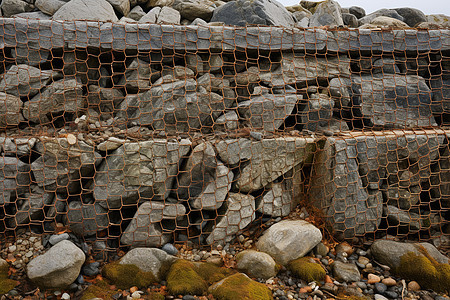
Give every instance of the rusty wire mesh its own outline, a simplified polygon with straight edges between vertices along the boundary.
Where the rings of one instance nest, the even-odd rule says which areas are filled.
[[[449,31],[394,31],[298,29],[255,27],[136,25],[4,19],[0,24],[2,35],[0,92],[1,160],[0,234],[7,235],[23,228],[44,234],[67,230],[89,242],[104,241],[108,250],[124,246],[160,246],[168,242],[189,240],[195,243],[210,244],[229,242],[246,229],[261,226],[272,220],[308,217],[327,232],[346,239],[382,237],[386,235],[432,241],[437,247],[448,247],[450,232],[450,151],[449,147],[450,55]]]

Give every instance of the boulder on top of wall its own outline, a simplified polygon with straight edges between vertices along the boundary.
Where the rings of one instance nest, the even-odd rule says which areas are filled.
[[[186,212],[179,206],[183,205],[159,203],[155,200],[150,202],[146,202],[140,205],[133,218],[123,233],[120,240],[123,244],[131,246],[134,248],[139,247],[159,247],[169,242],[171,238],[171,235],[163,231],[160,222],[155,221],[161,218],[161,211],[163,220],[167,218],[173,219],[179,217],[180,213]],[[172,213],[168,211],[172,209]],[[169,206],[175,206],[173,207],[167,207]]]
[[[243,147],[247,147],[247,149],[240,148],[243,153],[228,153],[224,155],[224,152],[230,152],[231,148],[218,146],[220,158],[228,158],[224,162],[237,160],[234,156],[242,156],[239,158],[244,158],[246,152],[251,154],[247,157],[250,161],[246,164],[242,165],[240,174],[236,181],[236,189],[241,192],[250,192],[258,190],[264,187],[296,166],[311,161],[314,152],[316,148],[316,141],[314,138],[294,137],[276,137],[278,138],[265,139],[258,141],[252,141],[246,144],[239,144]]]
[[[432,15],[427,15],[427,21],[428,23],[437,25],[443,28],[450,28],[450,16],[449,16],[442,14],[430,14]]]
[[[140,142],[126,142],[111,154],[106,159],[97,169],[93,183],[94,197],[104,208],[119,208],[123,205],[137,203],[140,197],[150,198],[163,200],[167,198],[169,193],[172,188],[172,184],[178,173],[178,167],[181,157],[187,154],[191,146],[190,140],[179,140],[154,139]]]
[[[71,0],[64,5],[54,13],[53,18],[55,20],[80,20],[103,21],[105,22],[110,21],[116,22],[118,19],[114,11],[113,7],[108,1],[104,0]]]
[[[298,84],[302,86],[306,86],[308,82],[317,84],[317,80],[324,79],[328,79],[340,76],[343,77],[350,77],[350,60],[345,56],[340,56],[323,58],[318,58],[314,56],[290,53],[283,53],[280,66],[271,72],[263,73],[259,74],[260,80],[269,85],[275,87],[283,87],[292,84]]]
[[[230,169],[220,162],[216,156],[214,148],[210,142],[205,142],[199,144],[194,148],[178,178],[176,191],[179,199],[186,199],[190,200],[190,207],[196,209],[219,209],[225,200],[232,183],[234,176]]]
[[[20,98],[13,95],[5,94],[7,93],[0,92],[0,128],[3,129],[13,126],[17,126],[23,119],[21,111],[23,104]]]
[[[210,20],[216,7],[213,1],[207,0],[175,0],[172,5],[173,8],[179,11],[182,17],[190,21],[194,21],[197,17],[207,22]]]
[[[55,82],[44,88],[42,92],[35,96],[29,101],[25,102],[23,106],[23,115],[28,121],[42,124],[52,122],[53,113],[76,113],[85,108],[85,98],[83,95],[82,84],[76,79],[63,79]]]
[[[221,208],[218,214],[220,216],[213,227],[211,233],[207,238],[206,241],[209,245],[228,242],[232,240],[233,236],[253,221],[255,220],[255,201],[253,196],[236,193],[229,193],[227,200]]]
[[[289,93],[277,95],[271,94],[264,94],[260,96],[253,96],[247,101],[240,102],[238,105],[238,112],[241,119],[251,128],[258,130],[271,131],[275,131],[283,124],[285,119],[291,114],[295,106],[299,100],[303,99],[302,95],[294,94],[287,94]]]
[[[32,97],[39,93],[39,91],[49,83],[58,73],[50,70],[41,70],[37,68],[27,65],[21,64],[19,65],[14,65],[7,71],[2,75],[2,79],[0,82],[0,91],[18,97]]]
[[[316,6],[313,14],[310,20],[309,27],[332,26],[343,26],[344,24],[341,13],[341,8],[338,2],[331,0],[327,0],[321,2]]]
[[[81,179],[87,179],[93,176],[94,169],[101,161],[101,155],[96,152],[93,146],[89,145],[83,141],[77,139],[72,135],[75,140],[68,137],[53,138],[49,137],[40,137],[36,144],[35,149],[41,156],[31,164],[31,167],[36,183],[46,191],[51,192],[58,191],[64,193],[78,192],[80,190]]]
[[[1,8],[4,17],[10,17],[17,14],[26,12],[30,12],[34,10],[34,5],[30,3],[27,3],[30,1],[16,0],[3,0],[1,3]]]
[[[371,76],[352,76],[353,102],[353,117],[361,118],[365,122],[365,126],[373,127],[379,126],[385,128],[406,128],[436,126],[437,125],[432,114],[432,95],[430,90],[422,77],[410,75],[384,74],[381,76],[377,75]]]
[[[6,157],[2,156],[0,159],[0,180],[2,183],[2,189],[0,195],[0,205],[9,202],[15,198],[17,194],[20,194],[28,191],[31,179],[30,170],[30,165],[25,163],[21,161],[16,157]]]
[[[105,0],[107,1],[112,5],[114,9],[115,9],[121,14],[125,16],[129,14],[130,10],[130,0]]]
[[[393,18],[399,20],[403,22],[404,18],[396,11],[392,9],[381,9],[374,12],[359,19],[359,24],[362,25],[371,23],[374,19],[380,16],[383,16]]]
[[[403,20],[409,27],[414,27],[420,23],[428,21],[426,16],[422,11],[418,10],[419,9],[404,7],[406,8],[398,8],[394,9],[397,13],[403,17],[405,19]]]
[[[396,29],[403,28],[409,28],[409,26],[405,23],[397,19],[389,17],[383,16],[379,16],[375,18],[369,23],[363,25],[358,28],[367,29],[369,29],[381,27],[396,28]]]
[[[222,22],[227,25],[245,26],[246,25],[268,25],[290,27],[294,25],[295,21],[291,14],[283,5],[275,0],[239,0],[235,1],[231,1],[215,9],[210,22]]]
[[[128,18],[132,19],[136,21],[139,21],[142,17],[146,15],[146,14],[142,8],[141,6],[134,6],[126,16]]]
[[[358,26],[358,19],[353,14],[347,13],[342,13],[342,17],[344,24],[351,28],[357,28]]]
[[[35,6],[42,12],[46,14],[51,16],[57,11],[64,5],[65,5],[67,1],[57,0],[36,0],[35,2]]]
[[[352,14],[357,17],[358,20],[366,15],[364,8],[356,6],[353,6],[349,8],[349,13]]]

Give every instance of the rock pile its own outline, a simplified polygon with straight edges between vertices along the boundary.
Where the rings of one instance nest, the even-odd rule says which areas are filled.
[[[4,17],[16,17],[46,20],[88,20],[106,22],[133,23],[147,23],[189,25],[215,25],[219,24],[240,26],[251,25],[267,25],[289,27],[314,27],[327,26],[371,29],[381,27],[410,28],[427,28],[434,29],[450,27],[449,17],[444,15],[426,15],[418,9],[410,8],[381,9],[367,15],[363,8],[355,6],[343,8],[335,0],[329,0],[318,2],[303,0],[299,4],[285,7],[275,0],[259,0],[255,1],[245,0],[227,1],[215,0],[180,0],[168,1],[160,0],[140,1],[118,0],[53,0],[49,1],[41,0],[32,1],[20,0],[4,0],[1,5],[1,10]]]

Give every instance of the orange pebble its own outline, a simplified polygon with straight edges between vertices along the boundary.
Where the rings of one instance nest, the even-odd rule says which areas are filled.
[[[134,292],[138,291],[138,288],[135,286],[134,286],[130,288],[130,293],[134,293]]]
[[[333,281],[329,275],[326,275],[325,278],[325,283],[333,283]]]

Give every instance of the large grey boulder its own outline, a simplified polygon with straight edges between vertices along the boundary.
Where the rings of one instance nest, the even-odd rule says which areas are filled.
[[[123,233],[121,239],[121,243],[135,247],[159,247],[169,242],[172,235],[163,232],[160,222],[164,219],[179,219],[184,217],[186,210],[184,206],[180,204],[173,204],[154,201],[146,202],[140,205],[132,220]]]
[[[292,16],[283,5],[275,0],[239,0],[235,1],[231,1],[215,9],[210,22],[223,22],[227,25],[245,26],[246,25],[269,25],[289,27],[294,25],[295,22]]]
[[[20,13],[29,12],[33,11],[34,7],[34,5],[28,2],[30,2],[31,1],[15,0],[3,0],[1,3],[1,9],[4,17],[12,17],[12,16]]]
[[[164,273],[169,269],[171,265],[177,258],[171,255],[168,255],[165,251],[155,248],[136,248],[129,251],[120,259],[119,264],[129,264],[134,265],[144,272],[150,272],[154,275],[156,279],[160,280],[164,278]]]
[[[427,15],[427,21],[428,23],[437,25],[444,28],[450,28],[450,16],[449,16],[442,14],[430,14],[432,15]]]
[[[176,191],[177,191],[178,198],[190,200],[190,207],[196,209],[216,210],[220,208],[225,200],[230,189],[234,178],[233,172],[227,167],[216,157],[214,148],[210,142],[205,142],[199,144],[194,148],[178,178]]]
[[[207,22],[210,20],[216,7],[215,2],[208,0],[175,0],[172,5],[173,8],[179,11],[182,17],[190,21],[194,21],[197,17]]]
[[[434,246],[428,243],[412,243],[398,242],[390,240],[376,240],[372,245],[370,249],[373,256],[379,263],[386,265],[393,269],[395,271],[399,268],[401,261],[402,256],[410,252],[411,252],[417,255],[424,255],[423,251],[427,251],[426,255],[429,255],[439,263],[443,263],[447,264],[450,263],[450,259],[444,255],[439,252]]]
[[[363,17],[359,19],[359,23],[360,25],[367,24],[371,23],[374,19],[380,16],[383,16],[392,18],[397,19],[401,21],[405,20],[404,19],[398,12],[392,9],[387,9],[383,8]]]
[[[315,9],[314,13],[310,19],[309,27],[332,26],[343,26],[344,24],[341,13],[341,8],[338,2],[331,0],[326,0],[317,5]]]
[[[22,119],[21,110],[23,104],[20,98],[13,95],[5,94],[7,93],[0,92],[0,128],[4,129],[10,127],[17,126],[23,118]]]
[[[0,195],[0,204],[8,203],[12,200],[19,194],[27,192],[29,189],[29,185],[31,181],[30,165],[25,163],[21,161],[16,157],[0,157],[0,180],[2,183],[2,187]]]
[[[57,75],[57,72],[52,71],[48,70],[41,70],[37,68],[27,65],[22,64],[18,65],[13,65],[6,73],[2,75],[2,79],[0,82],[0,91],[18,97],[26,97],[24,96],[32,97],[39,93],[39,91],[49,83],[53,77]]]
[[[81,249],[76,246],[70,241],[65,240],[58,243],[47,251],[46,253],[38,256],[29,262],[27,266],[27,276],[32,282],[41,288],[46,289],[58,289],[65,288],[75,281],[79,275],[81,268],[85,261],[85,255]]]
[[[80,111],[84,108],[86,100],[83,96],[82,84],[75,79],[62,79],[51,84],[43,89],[44,90],[29,101],[25,102],[23,106],[23,115],[28,121],[36,123],[49,123],[52,119],[49,114],[52,113],[68,112],[75,113]]]
[[[98,168],[95,174],[94,181],[94,197],[104,208],[119,208],[123,205],[137,203],[138,199],[142,197],[163,200],[167,198],[177,174],[181,157],[187,154],[190,149],[191,143],[189,140],[176,140],[155,139],[139,142],[126,142],[106,158],[106,159]]]
[[[432,114],[432,94],[424,79],[420,76],[391,74],[385,74],[382,76],[352,76],[353,86],[353,112],[355,116],[360,118],[365,121],[366,126],[380,126],[384,128],[410,128],[436,126],[436,122]]]
[[[51,16],[57,11],[64,5],[68,2],[67,1],[57,0],[36,0],[35,2],[35,6],[42,12],[46,14]]]
[[[257,249],[261,251],[269,254],[280,264],[285,265],[291,261],[304,256],[318,244],[322,239],[322,234],[320,230],[309,222],[302,220],[284,220],[273,225],[265,231],[256,244]]]
[[[223,244],[232,240],[234,235],[244,228],[253,221],[254,221],[256,216],[255,211],[255,202],[253,196],[236,193],[229,193],[227,201],[224,204],[219,211],[218,215],[220,215],[213,226],[211,233],[206,240],[207,244],[211,245],[216,244]]]
[[[394,9],[397,13],[403,17],[403,22],[405,22],[408,26],[413,27],[414,27],[420,23],[425,22],[427,22],[427,18],[425,14],[421,11],[417,9],[413,8],[406,7],[404,8],[398,8]]]
[[[55,20],[79,20],[102,21],[106,22],[109,21],[117,22],[118,18],[115,13],[113,7],[108,1],[104,0],[71,0],[64,5],[57,11],[54,13],[53,18]]]
[[[296,104],[299,100],[303,99],[302,95],[292,94],[285,94],[279,95],[269,94],[265,94],[260,96],[252,97],[247,101],[240,102],[238,106],[238,112],[241,119],[250,127],[257,130],[271,131],[275,131],[283,124],[285,119],[291,114]]]
[[[263,252],[259,252],[254,250],[246,250],[241,252],[236,255],[236,268],[241,272],[245,273],[253,278],[257,278],[268,279],[277,275],[277,268],[276,263],[272,257],[268,254]]]

